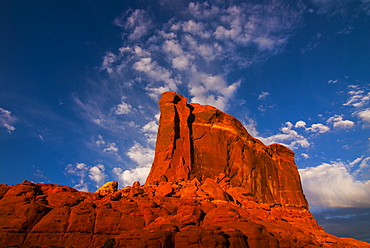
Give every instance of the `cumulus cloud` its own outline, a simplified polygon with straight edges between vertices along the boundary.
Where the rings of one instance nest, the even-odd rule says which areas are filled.
[[[104,183],[104,181],[107,176],[104,172],[105,170],[105,168],[103,164],[99,164],[95,166],[93,166],[90,168],[89,169],[89,178],[98,184],[96,185],[99,186]]]
[[[96,183],[96,187],[102,186],[100,185],[104,183],[104,179],[108,176],[104,173],[105,169],[104,164],[100,164],[93,166],[86,165],[85,163],[78,163],[74,164],[68,164],[65,169],[67,173],[70,176],[72,176],[72,182],[75,183],[74,187],[78,190],[86,192],[90,191],[89,190],[89,186],[90,182],[89,183],[88,179]]]
[[[307,131],[317,133],[324,133],[330,131],[330,128],[327,126],[321,123],[312,124],[310,127],[306,127],[307,123],[303,121],[299,121],[293,126],[296,128],[302,128]]]
[[[157,137],[158,127],[158,120],[154,120],[147,123],[147,124],[142,127],[142,131],[144,135],[147,139],[147,143],[154,148]]]
[[[11,132],[15,130],[15,127],[13,126],[17,120],[17,118],[12,115],[11,112],[2,108],[0,108],[0,126],[6,128],[7,132],[11,133]]]
[[[343,116],[341,115],[334,115],[334,116],[329,118],[327,121],[328,123],[332,123],[334,127],[335,128],[348,129],[352,128],[355,124],[353,121],[347,120],[343,120]]]
[[[313,132],[320,133],[324,133],[330,131],[330,128],[327,126],[323,124],[319,123],[315,124],[312,124],[311,127],[307,128],[306,130]]]
[[[306,122],[302,121],[298,121],[297,123],[296,121],[295,128],[305,128],[306,126]]]
[[[340,161],[333,161],[329,163],[324,163],[315,167],[310,167],[303,169],[298,169],[301,176],[304,192],[307,197],[309,202],[312,207],[329,207],[333,208],[356,207],[370,207],[370,180],[360,180],[356,178],[357,174],[364,170],[365,166],[354,171],[350,169],[355,165],[353,163]],[[360,160],[367,162],[369,158]]]
[[[301,147],[305,148],[310,147],[311,143],[308,140],[308,139],[301,135],[297,133],[298,132],[292,129],[294,127],[292,123],[286,121],[285,126],[284,126],[280,129],[281,133],[273,135],[269,137],[265,138],[261,137],[256,137],[261,140],[264,144],[269,145],[273,143],[279,143],[284,145],[290,148],[291,149],[298,149],[296,148]]]
[[[125,170],[117,167],[113,169],[113,172],[119,180],[123,185],[132,185],[133,182],[138,181],[143,184],[145,181],[150,171],[151,165],[153,161],[154,155],[154,149],[149,147],[145,147],[138,143],[136,143],[128,150],[127,154],[129,158],[138,164],[138,166],[134,168]]]
[[[368,108],[364,110],[357,113],[358,116],[362,121],[367,123],[370,124],[370,108]],[[365,127],[368,127],[368,125],[365,125]]]

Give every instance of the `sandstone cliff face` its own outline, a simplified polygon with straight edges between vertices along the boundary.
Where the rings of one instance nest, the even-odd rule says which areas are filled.
[[[248,194],[255,196],[262,203],[277,204],[300,207],[309,207],[303,193],[297,168],[294,162],[294,153],[287,148],[278,144],[266,146],[260,141],[252,137],[237,119],[211,106],[187,103],[187,99],[172,91],[164,92],[159,102],[161,114],[154,161],[151,171],[147,179],[147,183],[154,183],[163,175],[172,181],[182,178],[189,181],[195,177],[202,181],[208,178],[213,178],[222,173],[229,177],[231,185],[244,188]]]

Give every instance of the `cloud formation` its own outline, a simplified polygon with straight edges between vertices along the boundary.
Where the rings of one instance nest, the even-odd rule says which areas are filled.
[[[134,168],[125,170],[121,168],[117,167],[113,169],[113,172],[121,183],[124,185],[132,185],[133,182],[138,181],[143,184],[145,181],[150,170],[154,156],[154,149],[149,147],[145,147],[138,143],[136,143],[128,150],[127,154],[129,158],[138,164],[138,166]]]
[[[368,108],[364,110],[357,113],[358,116],[362,121],[368,123],[366,124],[370,124],[370,108]],[[364,125],[367,127],[370,125]]]
[[[7,132],[11,133],[11,132],[15,130],[14,124],[16,123],[17,119],[17,118],[12,115],[11,112],[2,108],[0,108],[0,126],[6,128]]]
[[[89,190],[89,183],[87,180],[88,178],[96,183],[96,187],[97,187],[101,186],[104,182],[104,181],[107,176],[104,172],[106,167],[102,164],[100,164],[93,166],[86,165],[85,163],[77,163],[75,164],[68,164],[65,169],[68,174],[74,177],[73,182],[74,183],[75,183],[74,187],[79,190],[81,191],[88,192]]]
[[[328,126],[327,126],[321,123],[312,124],[311,127],[306,127],[306,122],[302,121],[298,121],[294,126],[296,128],[302,128],[307,131],[315,133],[325,133],[331,130],[330,129]]]
[[[360,108],[366,106],[370,101],[370,92],[366,92],[366,90],[361,88],[357,85],[351,85],[349,86],[350,90],[348,93],[350,96],[346,103],[342,104],[345,106],[352,106],[358,108]]]
[[[368,162],[370,158],[359,158],[352,162],[334,161],[328,163],[324,163],[315,167],[308,167],[304,169],[299,169],[299,174],[300,172],[304,192],[308,199],[311,206],[316,207],[342,208],[349,207],[370,207],[370,180],[359,180],[358,177],[361,173],[369,173],[369,167]],[[359,163],[358,170],[354,170],[354,166]]]
[[[348,120],[343,120],[343,116],[341,115],[334,115],[334,116],[329,118],[327,121],[328,123],[332,123],[334,128],[347,129],[353,128],[352,127],[356,124],[352,121]]]
[[[129,76],[134,78],[133,82],[141,86],[151,98],[157,99],[162,92],[168,90],[187,90],[187,92],[178,92],[184,95],[189,95],[191,100],[204,104],[209,104],[225,110],[230,100],[240,85],[241,80],[229,81],[229,74],[234,68],[238,69],[260,62],[273,55],[282,51],[301,19],[301,10],[293,4],[288,5],[277,1],[269,1],[260,4],[211,1],[205,1],[201,3],[191,2],[181,13],[174,13],[174,17],[154,26],[152,19],[154,14],[144,10],[128,11],[115,20],[116,25],[123,28],[123,45],[116,53],[107,51],[100,68],[107,71],[112,76],[122,78]],[[145,41],[140,38],[146,37]]]
[[[290,148],[291,149],[296,149],[299,147],[307,148],[310,147],[311,143],[302,135],[298,134],[298,132],[294,130],[293,129],[294,125],[290,122],[286,122],[284,126],[280,129],[281,133],[276,134],[265,138],[263,137],[256,137],[261,140],[264,144],[269,145],[273,143],[279,143],[284,145]]]

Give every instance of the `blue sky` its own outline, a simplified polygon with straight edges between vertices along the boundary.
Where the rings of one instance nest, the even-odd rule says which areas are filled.
[[[238,118],[252,135],[267,144],[275,142],[284,144],[294,150],[304,189],[312,210],[321,225],[329,232],[370,241],[370,236],[363,231],[370,223],[370,38],[370,0],[230,1],[116,1],[33,1],[8,0],[0,2],[0,183],[17,184],[24,180],[62,184],[86,191],[94,191],[107,180],[119,180],[121,188],[137,180],[144,182],[153,159],[159,114],[157,102],[162,91],[174,90],[191,101],[215,106]]]

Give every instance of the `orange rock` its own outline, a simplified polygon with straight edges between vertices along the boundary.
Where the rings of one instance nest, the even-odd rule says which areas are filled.
[[[297,168],[294,162],[294,153],[287,148],[277,144],[266,146],[260,141],[252,137],[237,119],[211,106],[187,103],[187,99],[172,91],[164,92],[159,102],[161,114],[154,161],[146,182],[151,183],[158,181],[163,174],[168,180],[173,181],[180,177],[188,180],[196,177],[203,182],[208,178],[216,178],[216,182],[229,181],[231,185],[247,189],[258,201],[266,203],[300,207],[308,207],[307,201],[303,193]]]
[[[169,196],[172,192],[173,194],[173,188],[170,183],[166,183],[164,184],[160,184],[157,189],[156,194],[156,195],[161,196]]]

